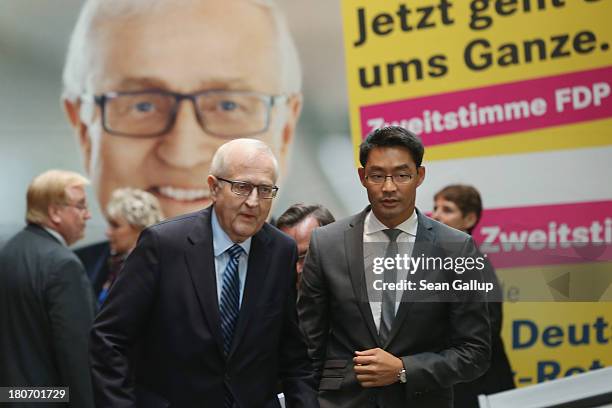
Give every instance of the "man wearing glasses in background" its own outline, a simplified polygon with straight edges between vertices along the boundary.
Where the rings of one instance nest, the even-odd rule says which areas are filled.
[[[83,237],[86,221],[90,218],[84,188],[89,183],[87,179],[76,173],[57,170],[50,170],[36,177],[28,187],[26,220],[28,224],[24,229],[8,241],[0,252],[0,357],[0,387],[69,387],[69,407],[92,408],[93,402],[88,360],[88,336],[95,308],[91,287],[82,264],[72,251],[67,248]]]
[[[176,2],[171,0],[88,0],[83,7],[71,38],[63,76],[63,103],[80,145],[85,167],[95,188],[100,208],[104,209],[114,189],[132,187],[148,191],[158,198],[165,214],[170,217],[201,209],[210,204],[210,192],[203,177],[217,148],[228,140],[243,137],[254,137],[267,143],[279,159],[282,170],[285,166],[301,107],[301,73],[297,53],[284,19],[270,0],[193,0]]]
[[[97,408],[132,407],[277,407],[276,392],[277,380],[281,379],[288,407],[318,408],[313,372],[297,320],[295,290],[296,275],[291,272],[298,257],[295,242],[265,222],[277,192],[278,164],[271,150],[260,140],[238,139],[221,146],[213,158],[207,181],[213,202],[211,207],[164,222],[144,230],[94,323],[91,342],[92,374]]]
[[[322,408],[342,407],[349,408],[398,408],[402,407],[453,408],[452,385],[476,378],[488,367],[490,349],[489,324],[486,303],[473,301],[483,299],[479,294],[446,294],[452,301],[440,301],[436,293],[420,295],[416,292],[392,288],[380,290],[381,283],[394,284],[408,279],[412,284],[419,279],[446,282],[457,277],[454,271],[416,270],[413,279],[408,270],[393,266],[385,268],[384,274],[375,275],[373,267],[376,256],[386,261],[401,255],[416,258],[476,257],[477,253],[473,241],[468,235],[434,221],[420,213],[415,207],[416,191],[425,178],[425,169],[422,165],[424,147],[417,137],[401,127],[386,127],[373,132],[360,146],[360,160],[359,177],[367,192],[370,205],[361,213],[317,229],[313,232],[302,275],[298,305],[300,320],[319,381],[319,399]]]

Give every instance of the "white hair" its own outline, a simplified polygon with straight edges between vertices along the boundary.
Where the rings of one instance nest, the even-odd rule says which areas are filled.
[[[152,194],[142,190],[133,188],[120,188],[113,191],[111,198],[107,205],[106,209],[108,214],[111,218],[123,218],[129,224],[138,230],[142,230],[151,225],[158,223],[164,219],[163,211],[157,198]]]
[[[240,149],[244,152],[246,152],[248,156],[245,162],[250,162],[260,155],[264,155],[268,156],[272,159],[274,168],[274,182],[277,181],[279,174],[279,167],[278,162],[272,151],[268,145],[262,141],[257,139],[239,138],[230,141],[219,147],[212,158],[209,174],[219,177],[228,177],[230,170],[229,168],[231,164],[236,164],[231,162],[231,153],[236,149]]]
[[[98,22],[105,20],[135,16],[153,11],[158,11],[168,7],[180,7],[198,3],[205,0],[86,0],[82,8],[78,19],[71,36],[63,72],[63,97],[73,101],[86,92],[88,47],[92,32]],[[279,51],[281,58],[281,79],[285,92],[291,94],[300,92],[302,84],[301,66],[297,50],[284,16],[272,0],[245,0],[267,9],[273,19],[277,33]]]

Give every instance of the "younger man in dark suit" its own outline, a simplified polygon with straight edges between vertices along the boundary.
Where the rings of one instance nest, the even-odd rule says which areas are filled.
[[[77,173],[57,170],[50,170],[36,177],[30,185],[27,194],[27,227],[7,242],[0,252],[0,357],[0,386],[45,387],[54,386],[69,387],[70,406],[81,408],[93,407],[88,360],[88,335],[93,318],[94,304],[91,287],[82,264],[68,247],[83,237],[86,221],[90,218],[84,188],[89,181]]]
[[[302,275],[298,308],[301,323],[320,383],[319,400],[322,407],[362,408],[437,407],[452,408],[452,385],[478,377],[487,367],[490,349],[489,326],[486,303],[471,301],[481,299],[477,294],[441,293],[442,301],[426,291],[424,295],[407,289],[380,290],[380,284],[395,284],[403,280],[415,282],[414,277],[437,283],[445,283],[459,276],[455,270],[445,271],[417,269],[414,276],[399,267],[387,268],[383,275],[372,275],[378,254],[385,254],[384,261],[404,255],[422,259],[473,258],[478,255],[472,240],[468,235],[427,218],[415,208],[416,189],[424,181],[425,169],[422,165],[424,149],[420,140],[404,128],[388,127],[373,132],[360,146],[360,160],[362,167],[358,171],[362,185],[366,188],[370,205],[361,213],[317,229],[313,232]]]

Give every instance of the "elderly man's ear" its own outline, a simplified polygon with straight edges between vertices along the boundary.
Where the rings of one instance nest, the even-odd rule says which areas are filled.
[[[60,224],[62,219],[61,219],[60,213],[61,207],[53,204],[48,207],[47,212],[48,219],[51,224],[56,225]]]
[[[88,126],[82,119],[81,108],[82,106],[80,101],[72,101],[63,97],[62,102],[64,110],[69,121],[73,128],[78,139],[82,154],[85,169],[87,173],[89,173],[91,157],[91,151],[92,147],[90,138],[88,134]]]
[[[291,145],[299,117],[302,109],[303,104],[302,93],[296,93],[289,96],[288,105],[287,120],[282,131],[282,137],[280,155],[281,161],[288,154],[290,145]]]
[[[216,179],[213,175],[208,175],[207,180],[207,182],[212,200],[215,202],[219,187],[218,183]]]

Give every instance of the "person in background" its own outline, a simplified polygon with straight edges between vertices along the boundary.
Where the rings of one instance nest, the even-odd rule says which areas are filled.
[[[307,205],[298,203],[289,207],[278,219],[276,223],[277,228],[289,235],[296,241],[298,249],[298,260],[296,265],[297,279],[297,286],[299,287],[304,262],[308,249],[312,232],[315,228],[329,224],[335,221],[334,217],[328,209],[319,204]]]
[[[504,346],[501,336],[502,324],[502,302],[488,302],[491,325],[491,361],[489,369],[480,377],[471,382],[457,384],[454,388],[455,399],[454,408],[478,408],[478,394],[490,394],[515,388],[513,373]],[[472,235],[474,229],[480,220],[483,208],[480,193],[473,186],[456,184],[447,186],[434,195],[434,207],[432,218],[449,226]],[[498,280],[492,267],[488,269],[493,275],[490,279]],[[497,281],[493,288],[499,288]]]
[[[162,211],[158,200],[151,194],[142,190],[130,188],[122,188],[114,191],[106,208],[108,227],[106,233],[110,246],[110,254],[104,276],[96,276],[93,282],[99,306],[103,303],[125,260],[131,251],[136,245],[140,233],[147,227],[157,223],[164,219]]]
[[[93,402],[88,360],[88,335],[94,315],[94,302],[90,284],[82,264],[76,256],[68,247],[83,237],[86,222],[90,217],[84,188],[89,182],[85,177],[73,172],[58,170],[49,170],[36,177],[27,188],[27,226],[8,241],[0,252],[0,387],[69,387],[69,407],[84,408],[93,408]],[[35,403],[18,406],[41,406]]]
[[[480,220],[482,212],[482,202],[480,194],[474,187],[467,185],[456,184],[444,187],[434,195],[434,208],[432,214],[432,218],[449,226],[472,235],[474,229]]]

